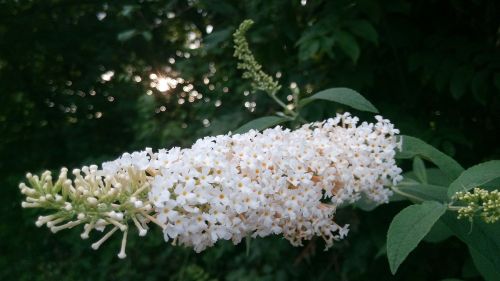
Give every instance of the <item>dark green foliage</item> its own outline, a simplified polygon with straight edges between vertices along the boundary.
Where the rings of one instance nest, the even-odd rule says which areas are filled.
[[[467,191],[471,189],[476,187],[481,186],[496,179],[500,177],[500,160],[494,160],[486,162],[473,166],[465,171],[456,179],[452,182],[450,186],[447,194],[451,197],[457,192],[463,191]]]
[[[0,261],[0,280],[374,280],[438,280],[452,277],[467,280],[480,280],[478,270],[487,276],[493,274],[490,262],[476,269],[474,265],[483,260],[497,262],[498,256],[477,254],[483,249],[493,249],[480,232],[482,224],[472,225],[472,235],[477,235],[482,243],[468,249],[461,241],[469,240],[469,228],[463,229],[453,218],[443,217],[443,224],[461,234],[436,244],[422,242],[392,277],[385,256],[385,237],[391,218],[406,205],[401,202],[379,207],[369,213],[348,206],[337,213],[338,222],[352,225],[349,237],[325,253],[318,239],[296,249],[277,237],[252,240],[249,257],[244,244],[221,243],[201,254],[165,243],[159,230],[153,231],[144,239],[131,232],[127,260],[117,260],[118,238],[113,239],[96,252],[90,249],[91,242],[80,240],[78,230],[54,234],[34,226],[37,213],[21,209],[17,185],[27,171],[38,172],[44,169],[72,168],[115,158],[121,153],[146,147],[167,148],[175,145],[188,146],[197,138],[232,131],[256,117],[272,115],[279,108],[263,92],[250,92],[250,83],[242,78],[233,54],[231,34],[244,19],[251,18],[256,23],[247,33],[249,46],[266,71],[284,86],[277,95],[284,100],[295,91],[288,86],[295,82],[302,98],[331,87],[349,87],[359,92],[407,135],[419,137],[454,158],[465,167],[499,157],[498,133],[500,129],[500,4],[496,1],[323,0],[306,2],[277,0],[113,1],[15,1],[0,0]],[[150,73],[162,73],[188,81],[203,97],[191,104],[181,86],[164,93],[150,87]],[[308,104],[302,116],[310,121],[323,119],[351,108],[325,101]],[[448,186],[452,180],[427,167],[428,188],[434,185]],[[200,48],[189,49],[190,31],[202,39]],[[445,239],[432,229],[429,241]],[[101,78],[108,71],[115,71],[110,82]],[[422,165],[419,170],[415,178],[422,179]],[[205,29],[208,24],[214,26],[211,34]],[[426,154],[415,153],[427,161]],[[373,118],[367,112],[360,117]]]
[[[349,107],[357,110],[370,112],[374,113],[378,113],[378,110],[367,100],[361,95],[355,91],[347,88],[332,88],[325,90],[321,91],[311,96],[300,101],[299,106],[303,106],[315,100],[323,100],[335,102]]]
[[[243,133],[247,132],[252,129],[257,130],[262,130],[267,128],[272,127],[287,121],[287,118],[275,116],[264,116],[266,117],[261,117],[253,120],[241,126],[241,127],[234,131],[234,133]]]
[[[390,270],[394,275],[401,263],[405,260],[409,253],[413,251],[423,238],[428,234],[432,227],[445,212],[446,210],[446,206],[440,203],[433,201],[425,201],[421,204],[412,205],[404,209],[394,217],[388,230],[387,245],[387,254],[390,266]]]

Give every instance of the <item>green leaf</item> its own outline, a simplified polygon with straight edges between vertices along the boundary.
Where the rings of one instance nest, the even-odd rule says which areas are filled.
[[[360,53],[360,49],[358,44],[356,40],[350,33],[343,31],[337,31],[336,34],[337,43],[340,49],[346,53],[352,60],[355,64],[356,63],[359,57]]]
[[[133,29],[132,30],[128,30],[121,32],[117,35],[117,40],[121,42],[127,41],[128,40],[135,36],[137,34],[137,30]]]
[[[403,179],[400,183],[399,181],[398,185],[394,187],[399,189],[404,186],[408,186],[417,185],[420,183],[415,179],[411,178],[405,175],[409,173],[405,173],[403,176]],[[409,198],[394,192],[392,196],[389,197],[390,202],[394,202],[401,201],[409,200]]]
[[[466,243],[473,255],[474,262],[482,275],[486,278],[492,272],[487,269],[495,268],[497,272],[493,272],[495,278],[486,280],[500,280],[500,275],[498,271],[500,268],[500,223],[488,224],[480,220],[475,220],[472,225],[467,220],[458,220],[456,217],[456,213],[447,213],[440,219],[459,239]],[[484,275],[486,270],[488,270],[487,275]],[[478,262],[480,262],[481,266],[477,266]]]
[[[325,100],[334,102],[342,104],[353,108],[361,111],[365,111],[374,113],[378,113],[378,110],[366,99],[360,94],[352,89],[339,87],[340,88],[332,88],[321,91],[315,94],[310,97],[303,99],[298,103],[300,107],[304,106],[309,103],[316,100]]]
[[[456,192],[465,191],[469,190],[487,183],[500,177],[500,160],[493,160],[491,161],[485,162],[474,166],[466,170],[454,181],[450,185],[448,191],[448,196],[451,198]]]
[[[432,201],[426,201],[421,204],[416,205],[412,205],[404,209],[395,216],[389,227],[387,238],[387,254],[390,267],[392,273],[395,274],[398,268],[412,250],[414,250],[419,243],[431,229],[434,224],[446,211],[446,206],[440,203]]]
[[[428,183],[427,179],[427,175],[425,165],[423,161],[419,156],[415,156],[413,162],[413,170],[418,180],[422,183],[426,184]]]
[[[449,228],[440,220],[438,220],[433,226],[429,232],[424,238],[423,240],[427,242],[434,243],[438,243],[443,241],[447,239],[451,236],[453,235],[453,234]]]
[[[447,188],[443,186],[432,185],[428,184],[423,184],[416,182],[412,183],[408,181],[404,182],[392,187],[406,194],[410,195],[407,197],[411,199],[412,196],[425,200],[433,200],[441,202],[447,202],[448,200],[447,192]]]
[[[467,257],[462,266],[461,273],[461,274],[463,278],[473,278],[481,276],[479,272],[475,266],[473,261],[472,258],[473,257]]]
[[[310,40],[300,45],[299,54],[299,59],[303,61],[308,59],[314,56],[318,51],[320,47],[320,41],[318,40]]]
[[[453,180],[438,168],[426,168],[426,173],[428,181],[428,184],[443,186],[449,186]],[[405,178],[409,178],[413,179],[418,180],[417,177],[413,171],[410,171],[403,174],[404,179]]]
[[[437,166],[452,179],[456,179],[464,170],[460,164],[450,157],[432,146],[417,138],[409,136],[404,135],[402,138],[403,146],[402,151],[397,153],[396,158],[403,159],[410,159],[416,156],[419,156],[433,163]]]
[[[500,268],[496,267],[491,261],[487,259],[473,248],[469,247],[469,251],[471,255],[473,262],[477,269],[484,278],[487,281],[496,281],[500,279]]]
[[[263,117],[255,119],[245,124],[239,128],[234,131],[235,134],[241,134],[253,129],[258,130],[262,130],[288,121],[288,119],[286,118],[274,116],[265,116],[267,117]]]
[[[378,34],[377,32],[371,23],[365,20],[358,20],[347,23],[347,26],[352,33],[362,38],[372,42],[376,44],[378,44]]]
[[[497,187],[500,187],[500,177],[486,183],[481,186],[484,190],[485,189],[492,191],[499,188]]]

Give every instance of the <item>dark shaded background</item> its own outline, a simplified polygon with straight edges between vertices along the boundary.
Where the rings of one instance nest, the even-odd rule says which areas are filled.
[[[454,157],[466,167],[485,160],[499,158],[500,84],[500,3],[496,1],[451,0],[447,1],[368,0],[314,1],[254,0],[250,1],[208,0],[176,1],[0,1],[0,280],[374,280],[436,280],[451,277],[480,281],[464,246],[453,237],[440,244],[423,243],[402,266],[396,276],[391,276],[383,249],[386,231],[391,218],[404,204],[384,205],[369,213],[347,208],[339,213],[339,221],[351,224],[350,237],[325,253],[322,242],[314,240],[302,248],[295,248],[279,238],[254,239],[249,258],[245,254],[245,246],[221,243],[201,254],[164,243],[159,229],[144,238],[130,235],[127,260],[117,260],[119,238],[114,239],[97,252],[90,250],[90,241],[80,241],[78,229],[52,235],[48,229],[34,227],[37,211],[21,209],[17,185],[28,171],[58,170],[62,165],[71,168],[113,159],[123,152],[152,147],[188,146],[198,137],[229,132],[248,120],[278,110],[263,93],[250,91],[249,83],[241,79],[233,57],[231,34],[243,19],[252,18],[257,24],[249,31],[249,43],[267,72],[279,75],[283,98],[298,89],[302,97],[333,85],[355,88],[371,101],[406,134],[422,138]],[[331,103],[310,105],[306,114],[308,120],[323,119],[342,109]],[[162,77],[183,78],[176,88],[167,91],[154,85],[152,74]]]

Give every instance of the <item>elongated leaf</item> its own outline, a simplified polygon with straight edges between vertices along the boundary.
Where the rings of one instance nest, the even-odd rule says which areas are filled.
[[[497,267],[493,264],[487,259],[486,259],[479,253],[473,248],[469,247],[469,251],[471,255],[473,261],[478,271],[479,271],[486,281],[498,281],[500,278],[500,268]]]
[[[307,41],[300,45],[299,54],[299,58],[302,62],[314,56],[318,51],[320,47],[320,41],[318,40],[309,40],[311,41]]]
[[[462,266],[461,272],[463,277],[466,278],[476,278],[481,276],[481,275],[475,266],[473,261],[472,258],[473,257],[467,257]]]
[[[456,180],[452,182],[448,190],[448,196],[452,197],[456,192],[469,190],[487,183],[500,177],[500,160],[493,160],[491,161],[485,162],[474,166],[468,169],[461,174]]]
[[[427,235],[425,236],[423,240],[427,242],[436,243],[442,242],[443,241],[452,236],[453,236],[453,232],[440,220],[438,220],[433,226]]]
[[[272,116],[265,116],[267,117],[263,117],[255,119],[245,124],[236,130],[233,133],[240,134],[247,132],[252,129],[258,130],[262,130],[285,122],[289,119],[287,119],[282,117]]]
[[[360,49],[356,39],[349,33],[344,31],[338,31],[335,35],[338,46],[351,58],[354,63],[356,63],[360,55]]]
[[[403,193],[408,194],[408,198],[412,198],[411,196],[417,197],[424,200],[432,200],[441,202],[445,202],[449,201],[447,194],[447,188],[443,186],[434,185],[426,184],[422,184],[418,182],[413,183],[405,182],[404,184],[400,184],[394,187],[396,189]]]
[[[482,188],[486,189],[491,191],[499,188],[500,186],[500,177],[486,183],[482,185]]]
[[[348,106],[361,111],[365,111],[374,113],[378,113],[378,110],[366,99],[362,95],[352,89],[340,87],[338,88],[332,88],[321,91],[317,93],[310,97],[304,99],[300,101],[299,106],[304,106],[309,103],[316,100],[325,100],[334,102]]]
[[[371,23],[365,20],[357,20],[355,21],[349,22],[347,25],[351,32],[356,35],[367,40],[372,42],[376,44],[378,43],[378,34],[377,32]]]
[[[415,156],[413,162],[413,170],[418,180],[422,183],[426,184],[428,183],[427,179],[427,175],[424,162],[423,161],[419,156]]]
[[[474,263],[480,262],[483,265],[476,268],[480,271],[487,280],[500,280],[500,275],[498,271],[500,268],[500,223],[491,224],[487,224],[480,220],[474,220],[472,225],[466,220],[458,220],[456,217],[456,213],[449,213],[442,216],[441,221],[461,240],[468,245],[470,251],[473,256]],[[491,279],[487,277],[494,273],[495,278]],[[487,269],[496,269],[497,270],[492,272]],[[486,269],[489,272],[485,274]]]
[[[403,159],[410,159],[416,156],[419,156],[433,163],[437,166],[452,179],[456,179],[464,170],[460,164],[450,157],[432,146],[417,138],[409,136],[402,136],[403,147],[402,151],[397,153],[396,158]]]
[[[387,237],[387,254],[390,267],[392,273],[395,274],[398,268],[412,250],[414,250],[419,243],[430,230],[436,221],[443,215],[446,210],[446,206],[440,203],[432,201],[426,201],[421,204],[409,206],[396,215],[390,225]]]
[[[405,173],[405,174],[402,181],[397,184],[396,188],[401,188],[402,186],[406,186],[417,185],[420,183],[414,178],[408,177],[405,175],[408,173]],[[389,198],[390,202],[404,201],[409,199],[406,197],[395,192],[393,192],[393,195]]]
[[[443,172],[440,169],[436,168],[427,168],[426,171],[427,179],[429,184],[443,186],[448,186],[451,184],[452,180]],[[413,171],[410,171],[403,174],[403,177],[412,179],[417,180],[417,177]]]

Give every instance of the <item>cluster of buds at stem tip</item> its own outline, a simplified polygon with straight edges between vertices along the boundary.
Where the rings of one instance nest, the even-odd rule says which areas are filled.
[[[465,206],[461,206],[458,210],[458,218],[468,218],[471,222],[474,216],[479,215],[484,222],[489,223],[494,223],[500,219],[500,192],[497,190],[490,191],[477,187],[472,190],[474,191],[462,192],[457,192],[454,197],[454,199],[460,202],[465,204]]]
[[[264,72],[261,65],[257,61],[251,51],[245,36],[245,34],[254,22],[251,20],[244,20],[233,35],[235,52],[234,50],[234,56],[239,60],[237,68],[244,70],[243,78],[251,80],[253,88],[273,94],[277,92],[281,87],[276,80],[275,82],[272,77]]]
[[[189,246],[199,252],[221,240],[230,240],[237,244],[246,236],[259,237],[281,234],[294,245],[302,245],[303,241],[319,236],[325,240],[327,248],[347,235],[348,225],[340,226],[333,220],[337,207],[357,201],[364,196],[379,204],[387,202],[391,192],[386,186],[396,184],[402,179],[394,158],[396,150],[401,147],[396,138],[398,131],[387,119],[377,116],[376,123],[359,122],[357,118],[346,113],[325,121],[307,124],[293,131],[279,127],[259,132],[253,130],[244,134],[230,134],[200,139],[190,149],[175,148],[154,152],[150,149],[123,155],[115,161],[103,163],[101,169],[94,165],[73,171],[74,179],[68,179],[66,169],[62,169],[55,184],[49,171],[39,177],[28,174],[29,187],[22,183],[19,188],[26,197],[23,207],[51,209],[54,213],[39,218],[36,224],[40,226],[45,224],[54,232],[84,224],[83,239],[87,238],[92,229],[103,231],[108,225],[111,229],[91,247],[96,249],[117,230],[123,231],[122,248],[118,257],[124,257],[128,226],[133,224],[141,235],[145,235],[150,221],[162,227],[165,240],[177,244]]]
[[[130,221],[134,224],[141,236],[146,235],[149,221],[154,221],[154,208],[147,198],[150,187],[150,181],[147,174],[131,167],[124,167],[122,171],[114,173],[103,173],[96,165],[72,170],[73,179],[68,179],[68,169],[62,168],[55,183],[49,170],[39,176],[28,173],[27,177],[29,188],[24,182],[19,185],[20,190],[26,197],[21,207],[28,208],[39,208],[53,211],[50,215],[40,216],[36,222],[37,227],[45,225],[55,233],[64,229],[69,229],[79,225],[83,225],[82,239],[88,239],[90,231],[95,230],[103,232],[106,228],[110,229],[102,238],[92,244],[92,249],[97,249],[114,233],[119,229],[123,234],[122,246],[118,255],[121,259],[126,257],[125,251],[126,241]]]

